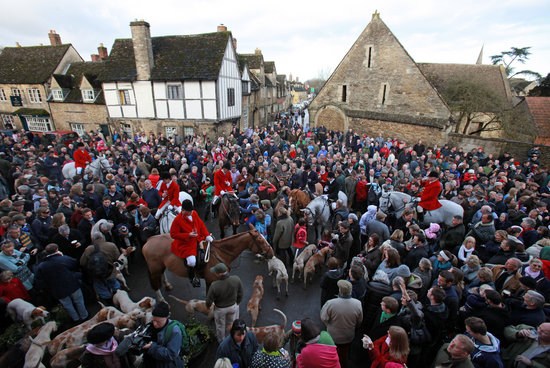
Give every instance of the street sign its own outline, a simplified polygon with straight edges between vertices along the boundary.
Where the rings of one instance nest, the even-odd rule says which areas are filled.
[[[16,107],[20,107],[23,106],[21,96],[10,96],[10,98],[12,106]]]

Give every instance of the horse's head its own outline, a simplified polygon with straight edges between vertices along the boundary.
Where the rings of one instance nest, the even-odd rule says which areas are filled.
[[[232,226],[237,226],[237,228],[240,224],[240,209],[239,204],[236,198],[230,198],[228,201],[228,216]]]
[[[391,204],[390,196],[391,196],[390,192],[383,192],[379,200],[379,207],[382,212],[386,213],[390,210]]]
[[[312,212],[310,208],[308,207],[305,208],[301,210],[303,214],[305,219],[308,226],[313,226],[315,220]]]
[[[255,229],[253,225],[249,224],[250,229],[249,233],[251,236],[253,241],[249,249],[256,254],[260,254],[267,258],[272,258],[274,255],[273,250],[265,238],[261,235],[257,229]]]

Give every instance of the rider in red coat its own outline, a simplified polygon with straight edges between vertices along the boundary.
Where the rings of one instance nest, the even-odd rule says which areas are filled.
[[[78,149],[74,152],[73,156],[75,163],[76,174],[80,175],[82,172],[86,167],[92,160],[90,155],[85,149],[85,147],[83,143],[78,143]]]
[[[161,177],[162,177],[162,181],[159,192],[162,200],[156,213],[154,217],[158,220],[167,207],[171,205],[175,208],[178,213],[181,209],[181,203],[179,199],[179,195],[180,189],[178,183],[172,180],[171,174],[164,172]]]
[[[439,180],[439,176],[437,172],[433,171],[429,173],[428,177],[422,180],[422,190],[420,200],[418,204],[423,209],[427,211],[436,210],[442,206],[438,199],[440,192],[441,194],[442,186]]]
[[[193,210],[193,203],[189,200],[184,200],[182,204],[182,213],[175,217],[170,229],[170,235],[173,240],[171,246],[171,250],[177,257],[182,258],[188,267],[189,278],[194,287],[200,287],[200,280],[195,274],[197,247],[201,241],[205,240],[212,243],[213,239],[206,226],[196,211]]]
[[[213,208],[213,212],[216,213],[216,209],[219,201],[219,198],[228,192],[233,192],[232,181],[232,177],[230,171],[230,164],[231,163],[227,162],[223,164],[222,168],[214,173],[214,197],[212,203]]]

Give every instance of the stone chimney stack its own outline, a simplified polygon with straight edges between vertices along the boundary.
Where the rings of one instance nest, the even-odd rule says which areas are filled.
[[[18,42],[16,42],[16,47],[18,47],[18,48],[22,47],[20,43]]]
[[[262,55],[262,52],[260,48],[256,48],[255,51],[255,55]]]
[[[136,66],[137,74],[137,80],[150,80],[151,72],[154,65],[153,53],[150,32],[150,24],[142,20],[130,22]]]
[[[225,32],[227,31],[227,27],[223,24],[221,24],[217,26],[217,32]]]
[[[91,54],[91,61],[94,62],[99,62],[100,60],[100,56],[97,54]]]
[[[237,47],[237,40],[236,38],[232,38],[233,47],[236,53]]]
[[[51,46],[58,46],[62,45],[61,39],[59,34],[57,34],[55,30],[50,30],[48,34]]]
[[[100,43],[99,48],[98,46],[98,51],[99,59],[102,60],[106,60],[108,56],[107,48],[105,47],[103,43]]]

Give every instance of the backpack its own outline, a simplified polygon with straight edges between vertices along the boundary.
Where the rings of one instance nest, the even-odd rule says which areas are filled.
[[[93,278],[98,279],[105,279],[111,275],[114,266],[108,262],[106,255],[100,251],[99,245],[94,244],[94,250],[89,257],[87,265],[87,269],[89,273]]]
[[[190,339],[187,333],[186,328],[184,324],[177,320],[170,320],[166,329],[163,341],[166,343],[171,339],[172,335],[173,327],[178,326],[181,332],[182,336],[182,341],[179,355],[182,356],[188,355],[190,352]]]

